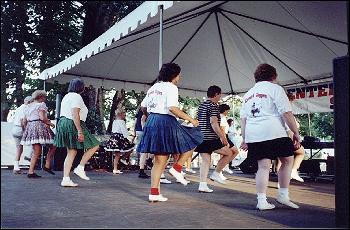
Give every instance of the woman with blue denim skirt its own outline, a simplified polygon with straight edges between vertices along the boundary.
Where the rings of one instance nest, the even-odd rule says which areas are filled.
[[[178,90],[177,85],[179,81],[181,68],[176,63],[168,63],[162,65],[158,78],[158,82],[153,85],[148,91],[146,96],[140,105],[146,108],[150,114],[144,127],[144,134],[137,148],[137,152],[149,153],[154,154],[154,164],[151,173],[151,189],[149,197],[149,202],[164,201],[168,199],[160,194],[160,179],[170,154],[181,154],[177,162],[169,169],[169,173],[177,179],[181,184],[188,185],[181,172],[182,166],[188,157],[192,156],[194,149],[203,141],[203,135],[198,127],[198,120],[194,119],[182,111],[178,107]],[[194,127],[183,126],[177,121],[176,117],[189,121]]]

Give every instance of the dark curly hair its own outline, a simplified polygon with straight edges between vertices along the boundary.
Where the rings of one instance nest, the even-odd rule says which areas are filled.
[[[212,98],[216,96],[217,94],[221,94],[221,88],[215,85],[211,86],[210,86],[207,91],[207,97]]]
[[[220,104],[219,107],[220,113],[222,113],[228,110],[230,110],[230,106],[226,104]]]
[[[171,82],[181,71],[181,70],[180,66],[174,63],[165,63],[167,64],[163,64],[159,72],[158,81]]]
[[[257,68],[254,74],[255,80],[255,82],[266,81],[270,81],[274,80],[277,76],[277,74],[276,69],[272,66],[268,64],[264,63],[265,64],[260,64]]]

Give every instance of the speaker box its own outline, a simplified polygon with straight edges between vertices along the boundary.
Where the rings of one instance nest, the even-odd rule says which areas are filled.
[[[321,173],[320,162],[320,161],[316,159],[311,159],[313,160],[306,160],[302,161],[301,166],[300,164],[299,172],[311,174],[315,176],[319,175]]]
[[[253,174],[257,172],[258,168],[258,164],[256,160],[250,157],[249,158],[249,153],[248,156],[239,166],[240,169],[243,173],[248,174]]]
[[[327,169],[326,168],[327,174],[332,175],[336,174],[335,173],[335,161],[334,156],[328,156],[327,159],[326,163]]]

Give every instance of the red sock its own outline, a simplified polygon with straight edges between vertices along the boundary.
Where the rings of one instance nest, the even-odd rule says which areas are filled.
[[[173,167],[177,172],[181,172],[182,170],[182,166],[177,163],[176,162],[173,166]]]
[[[151,195],[159,195],[159,191],[158,188],[151,188]]]

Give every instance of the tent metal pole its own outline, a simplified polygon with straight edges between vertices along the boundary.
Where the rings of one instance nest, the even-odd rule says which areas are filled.
[[[253,40],[265,50],[269,53],[284,65],[300,78],[302,79],[305,84],[308,84],[308,81],[299,74],[284,62],[268,49],[264,46],[252,36],[237,24],[231,19],[225,15],[225,14],[220,11],[219,11],[223,16],[238,28]]]
[[[227,73],[230,86],[231,90],[231,94],[233,95],[234,93],[231,80],[230,74],[229,70],[226,56],[225,51],[224,45],[223,43],[221,31],[219,22],[217,12],[215,12],[216,21],[219,34],[220,40],[221,45],[224,59],[225,63],[225,65]]]
[[[309,132],[309,136],[313,136],[311,134],[311,119],[310,112],[308,112],[308,124]]]
[[[163,46],[163,10],[164,6],[162,5],[159,6],[160,10],[159,8],[160,15],[159,32],[159,71],[161,68],[163,63],[162,62]]]
[[[208,19],[212,13],[213,12],[210,12],[200,25],[189,39],[185,44],[175,56],[170,62],[171,64],[181,53],[194,37],[202,27]]]

